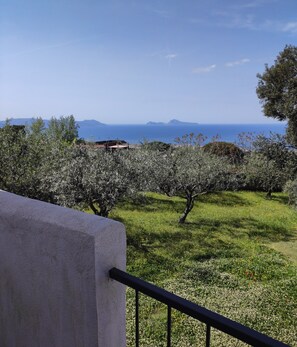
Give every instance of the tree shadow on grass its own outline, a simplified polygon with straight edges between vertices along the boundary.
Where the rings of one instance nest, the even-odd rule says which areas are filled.
[[[219,193],[214,193],[203,195],[198,198],[198,201],[203,203],[210,204],[214,204],[220,206],[232,207],[239,206],[249,206],[253,204],[251,202],[235,193],[231,192],[217,192]]]
[[[249,229],[248,233],[249,237],[253,239],[255,238],[259,238],[263,240],[264,241],[270,242],[283,241],[289,241],[294,237],[294,233],[286,228],[282,226],[278,225],[269,225],[265,223],[257,221],[258,220],[251,219],[249,222]]]
[[[289,201],[289,200],[288,196],[278,196],[272,195],[272,196],[271,200],[274,201],[276,201],[282,204],[287,205],[288,205]]]
[[[204,262],[212,259],[241,258],[250,253],[249,246],[245,248],[240,240],[249,238],[255,241],[259,246],[261,242],[291,241],[295,235],[285,228],[277,225],[270,225],[258,221],[252,218],[237,218],[221,221],[213,221],[203,218],[199,222],[172,228],[172,231],[155,231],[146,230],[140,226],[138,229],[132,221],[125,223],[127,230],[128,258],[128,270],[134,274],[148,280],[164,279],[167,275],[170,276],[179,271],[179,268],[190,261]],[[125,222],[119,218],[120,221]]]
[[[214,220],[202,218],[195,222],[188,222],[188,228],[194,225],[197,230],[203,231],[207,233],[221,232],[229,236],[236,237],[240,237],[246,235],[251,239],[256,240],[260,240],[265,242],[288,241],[294,237],[294,233],[286,228],[280,225],[276,225],[265,223],[253,218],[249,217],[250,218],[232,218],[221,220]]]
[[[141,196],[135,200],[127,200],[124,204],[123,208],[127,211],[137,211],[150,213],[159,212],[171,212],[182,213],[185,207],[186,200],[181,197],[181,201],[168,197],[163,198],[147,196]],[[195,204],[203,203],[204,204],[212,204],[221,207],[253,206],[253,202],[252,202],[236,193],[232,192],[217,192],[219,193],[214,193],[202,195],[197,197]],[[288,203],[288,197],[279,195],[272,195],[270,201],[275,201],[285,205],[289,204]],[[253,192],[259,197],[265,199],[266,193],[262,192]]]
[[[180,231],[176,231],[176,228],[169,232],[165,231],[161,232],[152,230],[146,230],[142,227],[141,223],[137,226],[134,222],[126,220],[115,215],[115,219],[125,225],[127,232],[127,245],[133,247],[139,251],[148,252],[152,249],[162,248],[169,244],[179,243],[180,241],[189,240],[192,238],[192,234],[189,232],[184,230]]]
[[[134,275],[139,277],[145,280],[153,280],[156,285],[160,279],[165,279],[167,278],[177,271],[179,264],[172,258],[168,257],[165,255],[156,254],[155,252],[141,253],[137,252],[132,255],[128,253],[128,257],[127,270]]]
[[[218,206],[225,207],[248,206],[252,205],[252,203],[246,199],[233,192],[219,192],[215,193],[211,193],[202,195],[198,195],[195,201],[197,203],[213,204]],[[181,196],[179,197],[184,200],[180,201],[172,200],[164,200],[160,198],[154,197],[150,197],[150,203],[161,204],[172,206],[172,209],[179,210],[184,208],[186,199]]]
[[[294,233],[282,225],[276,224],[270,224],[263,222],[251,217],[247,218],[230,218],[221,220],[217,220],[205,218],[200,218],[193,222],[187,222],[182,225],[173,220],[170,224],[172,227],[170,231],[150,230],[146,230],[139,221],[131,221],[115,216],[115,219],[121,222],[126,226],[127,232],[127,244],[132,247],[141,252],[147,253],[157,249],[167,248],[167,250],[178,254],[179,248],[181,254],[191,248],[193,243],[197,244],[201,244],[202,248],[204,247],[204,242],[215,242],[214,239],[219,239],[219,235],[226,236],[229,240],[249,237],[248,238],[255,241],[269,242],[290,241],[294,237]],[[221,244],[226,242],[220,240],[220,245],[216,244],[211,245],[214,249],[219,247],[225,249],[229,248],[230,241],[227,240],[226,247]]]
[[[150,212],[163,211],[168,212],[172,211],[177,212],[183,211],[183,210],[185,206],[185,202],[183,201],[177,201],[172,199],[172,201],[169,196],[168,199],[163,199],[154,197],[150,197],[146,196],[144,198],[136,202],[132,201],[128,201],[124,204],[124,208],[125,210],[145,212]]]
[[[125,210],[146,212],[151,213],[158,211],[182,213],[185,207],[186,201],[184,198],[180,197],[183,200],[179,201],[175,199],[169,197],[164,199],[156,197],[147,196],[143,196],[135,201],[130,200],[125,202],[124,207]],[[223,193],[214,193],[198,196],[196,199],[196,204],[203,203],[208,204],[212,204],[223,207],[248,206],[252,204],[248,200],[241,197],[238,194],[230,192],[225,192]]]
[[[267,193],[263,192],[254,192],[255,195],[259,197],[268,201],[275,201],[281,203],[279,204],[288,205],[289,200],[287,195],[276,195],[276,193],[272,193],[271,198],[268,199],[266,196]]]

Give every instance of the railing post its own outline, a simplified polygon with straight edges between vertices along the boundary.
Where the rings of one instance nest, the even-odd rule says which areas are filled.
[[[137,290],[135,290],[135,343],[136,347],[139,347],[139,291]]]
[[[169,304],[167,307],[167,347],[171,347],[171,307]]]
[[[207,324],[206,327],[206,347],[210,347],[210,340],[211,328],[209,324]]]

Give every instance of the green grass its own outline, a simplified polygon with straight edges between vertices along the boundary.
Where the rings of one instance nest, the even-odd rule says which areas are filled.
[[[290,242],[284,241],[272,243],[271,246],[272,248],[281,253],[286,255],[296,266],[297,264],[297,232],[296,235]]]
[[[251,192],[226,192],[201,197],[196,203],[185,224],[180,226],[177,222],[184,206],[184,199],[176,197],[170,198],[162,195],[149,193],[137,201],[121,203],[113,212],[110,217],[122,222],[126,225],[128,246],[127,261],[127,270],[133,274],[163,287],[168,290],[289,344],[297,346],[297,267],[295,262],[297,251],[297,212],[287,206],[285,194],[275,194],[272,200],[265,200],[265,193]],[[166,310],[164,306],[148,298],[142,297],[140,310],[141,316],[141,346],[166,346]],[[175,312],[173,323],[173,344],[177,346],[199,346],[204,339],[205,327],[200,323]],[[134,333],[133,314],[133,292],[127,291],[128,311],[127,316],[128,346],[132,346]],[[212,346],[239,346],[243,345],[216,331],[212,340]]]

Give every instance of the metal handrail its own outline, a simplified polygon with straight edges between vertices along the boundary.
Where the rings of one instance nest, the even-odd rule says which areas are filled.
[[[167,320],[167,346],[171,347],[171,308],[175,309],[206,324],[206,347],[210,347],[210,328],[213,327],[252,346],[259,347],[289,347],[289,345],[283,343],[234,321],[214,312],[180,297],[146,281],[140,279],[116,268],[112,268],[109,272],[109,277],[134,289],[136,293],[136,346],[139,347],[139,312],[138,307],[139,301],[139,297],[138,293],[140,292],[161,302],[167,305],[168,309]]]

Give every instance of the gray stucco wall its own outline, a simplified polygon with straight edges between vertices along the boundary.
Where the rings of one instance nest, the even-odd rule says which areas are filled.
[[[108,278],[108,270],[113,267],[125,269],[126,253],[126,240],[124,227],[121,223],[61,207],[26,198],[0,191],[0,347],[120,347],[125,346],[125,287]]]

